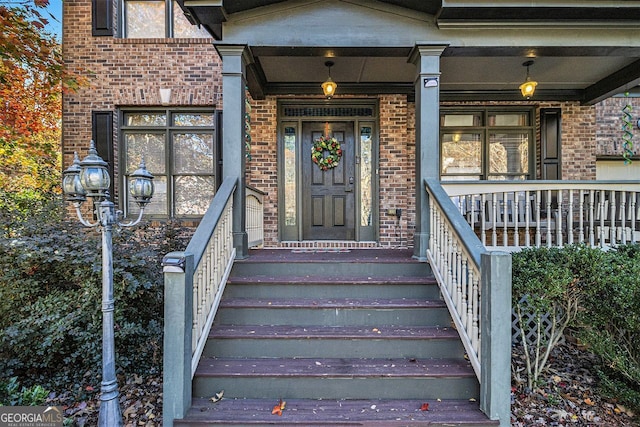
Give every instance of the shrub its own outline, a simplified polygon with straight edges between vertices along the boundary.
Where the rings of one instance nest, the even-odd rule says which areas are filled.
[[[512,303],[516,313],[521,334],[527,370],[527,384],[530,389],[536,384],[547,363],[551,351],[563,336],[565,328],[574,320],[577,313],[579,296],[573,274],[567,259],[567,253],[557,248],[540,248],[538,249],[525,249],[521,252],[513,254],[513,280]],[[548,334],[543,324],[546,317],[551,323],[551,328]],[[529,336],[533,337],[531,345],[528,341]]]
[[[628,396],[627,403],[635,406],[635,410],[640,410],[640,341],[637,336],[640,329],[640,245],[628,245],[619,247],[606,253],[590,286],[584,288],[584,308],[580,316],[580,337],[593,352],[602,358],[604,367],[601,372],[605,380],[602,384],[617,385],[614,389],[625,389]]]
[[[520,320],[519,325],[524,336],[533,329],[535,338],[532,348],[523,340],[527,365],[529,387],[535,384],[546,363],[550,351],[561,337],[564,329],[573,325],[587,348],[602,359],[602,366],[597,367],[601,389],[611,397],[618,399],[636,411],[640,410],[640,341],[636,338],[640,327],[640,244],[622,246],[606,251],[581,245],[574,245],[563,248],[532,248],[513,254],[513,304]],[[541,318],[546,313],[553,320],[551,334],[548,339],[541,335]],[[522,321],[525,310],[532,312],[534,321],[530,323]]]
[[[20,387],[17,377],[13,377],[4,382],[0,383],[0,406],[38,406],[44,404],[49,393],[49,392],[39,385],[35,385],[30,387]]]
[[[101,288],[101,239],[98,233],[83,228],[75,221],[57,221],[56,216],[64,209],[59,201],[54,215],[43,209],[42,215],[34,214],[22,223],[20,228],[0,237],[0,371],[3,377],[17,376],[21,381],[42,384],[50,388],[93,382],[100,377],[102,337]],[[150,373],[160,371],[162,356],[163,281],[160,263],[165,252],[184,248],[189,232],[175,223],[166,223],[154,228],[146,225],[132,229],[114,229],[113,243],[116,361],[117,367],[123,372]]]

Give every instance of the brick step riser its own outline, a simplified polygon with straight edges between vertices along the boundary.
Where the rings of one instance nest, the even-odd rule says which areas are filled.
[[[479,386],[475,377],[440,378],[420,377],[393,377],[349,378],[326,377],[322,378],[312,377],[285,377],[276,373],[271,377],[252,378],[248,377],[226,377],[206,378],[195,376],[194,381],[194,397],[212,397],[222,389],[226,398],[264,398],[272,395],[275,401],[280,398],[313,399],[423,399],[427,400],[448,399],[477,399],[479,395]]]
[[[376,278],[389,277],[433,277],[429,264],[423,263],[411,263],[407,264],[397,263],[378,263],[374,262],[358,263],[347,262],[339,263],[306,262],[284,263],[243,262],[234,264],[231,276],[269,275],[277,276],[285,272],[290,276],[310,276],[338,278],[343,277],[372,277]]]
[[[436,339],[432,340],[402,339],[295,339],[209,339],[203,352],[203,357],[223,357],[314,358],[450,358],[459,356],[462,360],[464,353],[464,349],[459,339]]]
[[[391,284],[377,285],[355,283],[343,284],[322,284],[293,282],[291,283],[254,283],[248,284],[228,283],[225,292],[225,297],[260,298],[381,298],[395,299],[402,298],[433,299],[440,299],[440,292],[437,284]]]
[[[394,325],[399,326],[438,326],[451,327],[451,318],[446,308],[433,308],[426,310],[422,308],[408,309],[375,308],[361,309],[337,308],[320,308],[316,309],[302,308],[245,308],[225,307],[218,310],[214,324],[239,325],[287,325],[310,326],[314,325],[325,326],[362,326],[377,327]]]

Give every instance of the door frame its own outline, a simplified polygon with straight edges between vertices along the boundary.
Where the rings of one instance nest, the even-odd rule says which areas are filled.
[[[309,99],[305,100],[282,100],[278,101],[277,138],[278,202],[278,237],[280,241],[302,241],[303,229],[302,182],[302,156],[307,154],[302,151],[302,123],[307,122],[353,122],[356,159],[354,191],[356,215],[355,222],[355,242],[377,242],[379,238],[379,109],[377,99],[324,100]],[[370,218],[365,226],[362,220],[362,190],[361,173],[367,169],[360,164],[362,144],[361,137],[365,128],[371,131],[370,196]],[[285,159],[285,145],[287,145],[287,154]]]

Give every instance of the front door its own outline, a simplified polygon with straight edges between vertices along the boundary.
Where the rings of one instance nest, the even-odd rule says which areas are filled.
[[[354,191],[355,187],[354,181],[355,177],[354,122],[305,122],[303,126],[302,168],[303,178],[302,198],[303,204],[303,240],[355,240],[355,221],[356,215]],[[311,155],[314,142],[323,136],[335,138],[341,145],[342,155],[337,165],[324,171],[313,161]],[[329,156],[330,151],[323,151],[323,158]]]

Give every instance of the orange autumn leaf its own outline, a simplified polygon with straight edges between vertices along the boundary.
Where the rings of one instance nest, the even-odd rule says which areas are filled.
[[[421,407],[420,408],[421,411],[428,411],[429,409],[429,403],[423,403]]]
[[[272,414],[275,415],[282,416],[282,412],[285,408],[286,402],[281,399],[280,399],[278,404],[274,406],[272,410]]]

